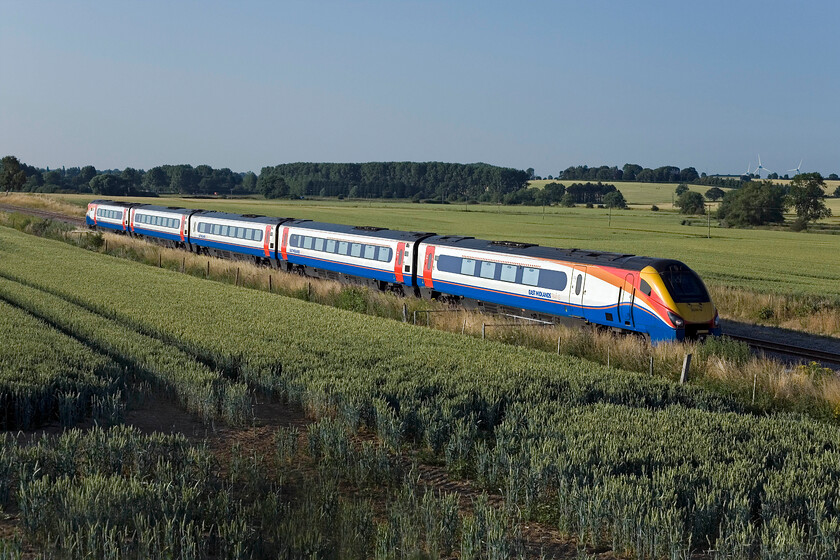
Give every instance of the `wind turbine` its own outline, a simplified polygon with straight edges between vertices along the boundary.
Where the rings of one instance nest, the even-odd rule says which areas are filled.
[[[800,162],[797,168],[787,170],[788,172],[792,171],[796,171],[795,172],[794,176],[800,174],[800,170],[801,166],[803,160],[800,160]]]
[[[751,174],[751,169],[750,171],[751,163],[752,162],[748,163],[748,167],[746,172],[746,176],[749,177]]]
[[[760,155],[759,153],[758,158],[758,166],[755,170],[760,179],[760,174],[761,170],[765,170],[768,174],[772,173],[772,171],[763,166],[761,162]]]

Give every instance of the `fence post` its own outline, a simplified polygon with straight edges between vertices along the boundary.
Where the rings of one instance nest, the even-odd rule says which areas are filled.
[[[653,356],[650,356],[649,361],[649,373],[652,377],[653,375]]]
[[[206,274],[206,278],[208,278],[209,280],[210,274],[210,263],[209,258],[207,262]]]
[[[560,355],[561,345],[561,336],[558,336],[557,347],[557,354]]]
[[[108,242],[106,238],[104,241],[104,252],[107,253],[108,249]]]
[[[467,321],[466,317],[463,322],[461,334],[463,335],[465,333],[465,329]]]
[[[413,324],[416,325],[417,323],[416,319],[417,315],[417,311],[416,309],[413,313]]]
[[[689,372],[692,355],[693,354],[689,353],[685,355],[681,374],[680,379],[680,384],[686,384],[689,380]]]
[[[405,302],[403,305],[402,312],[403,322],[407,322],[408,318],[408,314],[407,305]]]
[[[271,293],[273,292],[273,288],[272,275],[273,274],[269,273],[268,278],[268,285],[269,293]]]
[[[311,282],[308,282],[307,287],[307,301],[311,301]]]
[[[185,257],[182,258],[182,263],[181,272],[184,273],[185,273]]]
[[[162,268],[162,255],[159,251],[158,255],[159,257],[159,268]]]
[[[485,339],[486,337],[486,323],[482,323],[482,339]]]
[[[610,365],[610,349],[608,346],[607,351],[607,366],[609,369]]]
[[[240,276],[240,270],[238,266],[236,270],[235,285],[238,286],[239,286]]]

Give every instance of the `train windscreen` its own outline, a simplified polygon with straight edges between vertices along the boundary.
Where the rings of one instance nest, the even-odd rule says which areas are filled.
[[[660,273],[664,283],[669,292],[676,303],[697,303],[706,302],[710,300],[709,296],[700,278],[690,269],[674,267]]]

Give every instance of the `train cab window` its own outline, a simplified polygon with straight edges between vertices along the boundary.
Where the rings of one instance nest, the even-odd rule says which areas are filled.
[[[364,257],[365,259],[374,260],[375,258],[376,247],[372,245],[364,245]]]
[[[539,282],[540,273],[540,269],[528,267],[523,267],[522,282],[525,285],[534,286],[538,286]]]
[[[516,282],[517,271],[518,267],[516,265],[502,264],[501,267],[501,271],[500,280],[508,282]]]
[[[673,269],[665,271],[660,274],[667,289],[676,303],[699,303],[709,301],[709,297],[704,286],[698,276],[692,271],[688,269],[681,269],[673,268]]]
[[[651,294],[651,287],[644,279],[640,279],[640,291],[646,295],[650,296]]]
[[[460,273],[466,275],[473,276],[475,275],[476,261],[473,259],[463,258],[462,260]]]
[[[348,255],[349,253],[349,248],[350,244],[347,242],[341,242],[341,240],[338,244],[339,246],[338,253],[342,255]]]
[[[362,248],[362,244],[356,243],[352,243],[351,248],[351,256],[356,257],[361,257]]]
[[[492,262],[482,261],[480,271],[480,277],[488,279],[492,279],[494,278],[497,266],[497,263]]]
[[[313,247],[313,238],[309,236],[305,236],[304,238],[303,236],[303,248],[311,250]]]

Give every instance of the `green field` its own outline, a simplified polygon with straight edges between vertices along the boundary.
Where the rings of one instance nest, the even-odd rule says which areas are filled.
[[[508,511],[558,527],[591,548],[650,558],[685,557],[688,550],[714,548],[729,558],[770,558],[799,557],[829,558],[840,540],[840,504],[835,491],[840,475],[838,427],[793,415],[749,415],[734,401],[711,392],[572,358],[413,326],[205,280],[118,259],[0,227],[0,297],[32,313],[50,313],[80,333],[97,319],[109,326],[111,344],[131,355],[145,355],[134,341],[137,335],[185,354],[225,374],[217,385],[245,383],[263,394],[275,394],[327,419],[307,436],[309,453],[331,461],[319,476],[327,480],[370,480],[371,465],[391,471],[389,455],[413,452],[478,486],[503,495]],[[182,519],[190,539],[206,543],[199,523],[237,522],[218,532],[223,542],[252,534],[242,545],[278,545],[307,529],[282,520],[305,514],[278,506],[284,493],[252,510],[211,499],[220,486],[227,501],[237,495],[209,477],[204,452],[192,452],[153,468],[154,451],[112,467],[119,458],[107,445],[105,462],[84,470],[59,450],[46,468],[58,478],[18,481],[20,470],[0,468],[0,485],[15,489],[26,523],[46,542],[87,538],[78,530],[108,519],[116,541],[138,529],[138,514],[157,519]],[[500,513],[479,509],[457,523],[461,557],[510,557],[508,522],[492,521]],[[375,525],[375,545],[395,548],[392,531],[409,531],[423,516],[412,514],[399,523],[387,513],[386,525]],[[348,438],[361,428],[378,439],[369,456],[355,455]],[[256,459],[234,471],[249,481],[260,463]],[[120,449],[129,452],[144,445],[129,433]],[[300,501],[312,515],[320,511],[326,501]],[[89,319],[60,311],[69,304],[93,316]],[[406,503],[418,504],[427,498],[408,489]],[[181,440],[165,440],[158,451],[183,447]],[[263,495],[259,474],[247,500]],[[407,541],[423,542],[420,533],[401,532]],[[143,524],[143,535],[172,526],[161,522],[160,529]],[[352,557],[372,557],[373,537],[363,552]],[[6,452],[6,464],[18,464],[15,450]],[[197,479],[191,490],[172,481]],[[481,554],[466,555],[474,541]],[[149,503],[146,514],[133,503]]]
[[[760,292],[840,298],[840,269],[832,255],[840,254],[840,236],[777,230],[718,228],[713,221],[709,240],[705,218],[684,216],[671,212],[652,212],[648,210],[616,210],[576,208],[473,205],[436,205],[373,201],[269,201],[253,199],[196,199],[168,198],[160,200],[138,198],[123,200],[306,219],[358,225],[375,225],[398,229],[464,235],[497,240],[504,239],[533,242],[549,246],[610,251],[682,260],[697,271],[709,284],[741,287]],[[74,195],[61,198],[84,205],[93,197]],[[687,219],[692,225],[681,225]]]

